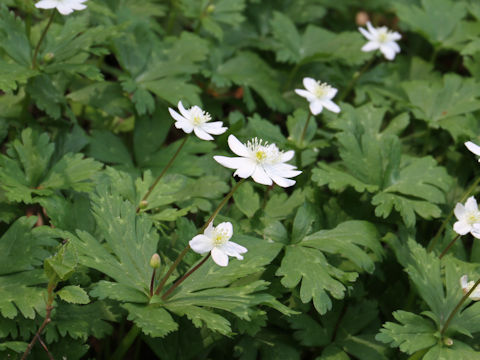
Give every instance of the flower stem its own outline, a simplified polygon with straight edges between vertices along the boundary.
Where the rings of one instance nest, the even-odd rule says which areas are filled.
[[[301,134],[300,141],[300,145],[304,144],[303,143],[306,132],[306,131],[308,127],[309,122],[312,115],[310,111],[304,127]]]
[[[42,33],[38,42],[35,48],[34,53],[32,60],[32,69],[36,70],[37,66],[37,58],[40,47],[48,31],[48,30],[52,23],[55,15],[55,10],[52,10],[52,12],[48,22]]]
[[[26,359],[38,339],[41,342],[40,336],[43,331],[47,325],[51,322],[51,313],[53,309],[53,302],[55,297],[54,290],[56,286],[56,282],[50,281],[47,288],[48,298],[46,306],[46,314],[45,318],[43,322],[37,331],[32,340],[27,347],[21,359],[22,360]],[[48,355],[49,354],[48,349],[46,349]]]
[[[197,265],[185,274],[176,282],[169,288],[161,298],[163,299],[161,300],[166,300],[171,293],[186,279],[206,262],[210,256],[209,252]]]
[[[156,269],[154,268],[152,272],[152,275],[150,285],[150,297],[152,297],[153,296],[154,288],[155,277],[156,273]]]
[[[201,234],[213,220],[228,201],[233,195],[234,193],[245,180],[246,179],[241,179],[232,189],[225,197],[199,231],[198,234]],[[188,244],[184,249],[179,255],[175,261],[171,266],[160,282],[155,292],[156,296],[160,293],[164,286],[166,282],[175,269],[191,247]]]
[[[351,80],[347,86],[344,92],[339,96],[338,101],[339,102],[344,100],[349,94],[353,87],[361,76],[366,72],[374,61],[375,59],[375,55],[372,55],[372,56],[368,62],[358,71],[354,73]]]
[[[185,136],[185,137],[178,148],[175,153],[169,161],[158,177],[157,177],[155,181],[150,187],[145,195],[142,199],[141,202],[146,201],[156,186],[171,166],[185,144],[189,136]],[[140,209],[140,206],[138,206],[136,210],[138,213]]]
[[[441,234],[452,217],[454,213],[454,208],[453,208],[441,225],[434,237],[430,243],[427,248],[427,252],[428,252],[432,251],[436,244]],[[476,188],[480,182],[480,178],[479,176],[466,191],[463,195],[460,201],[462,203],[467,199]]]
[[[111,359],[118,360],[124,359],[126,353],[133,343],[140,332],[140,328],[134,324],[133,324],[131,328],[127,334],[122,340],[120,344],[112,356]]]
[[[440,334],[443,338],[443,336],[448,328],[453,318],[460,309],[463,304],[473,292],[480,283],[480,277],[475,283],[471,289],[465,294],[453,310],[446,321],[441,330]]]
[[[453,245],[460,236],[460,234],[457,234],[454,238],[447,246],[440,255],[439,258],[439,259],[443,259],[442,258],[448,251]]]

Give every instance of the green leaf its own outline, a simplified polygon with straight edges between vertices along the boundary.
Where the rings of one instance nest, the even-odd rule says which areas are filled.
[[[260,207],[260,198],[258,194],[254,190],[253,186],[247,182],[240,187],[233,195],[235,206],[243,213],[248,217],[251,218],[256,212]]]
[[[177,324],[166,310],[162,308],[153,306],[142,306],[134,304],[124,304],[123,306],[129,313],[128,320],[132,321],[139,327],[140,327],[145,334],[154,337],[162,337],[173,331],[175,331],[179,328]]]
[[[55,293],[63,300],[69,303],[78,304],[87,304],[91,301],[88,295],[81,287],[74,285],[70,285],[64,287],[60,290]]]
[[[25,25],[20,16],[17,17],[13,11],[9,11],[7,6],[3,5],[0,8],[0,47],[14,60],[18,63],[26,67],[30,67],[31,63],[31,51],[30,42],[27,36]]]
[[[27,86],[27,90],[38,108],[44,111],[52,118],[57,120],[61,117],[62,111],[62,105],[66,104],[64,93],[64,89],[59,87],[62,85],[58,82],[55,82],[52,78],[46,75],[40,75],[30,80]]]
[[[5,62],[0,59],[0,90],[7,92],[14,91],[18,89],[18,85],[22,85],[26,84],[29,79],[37,74],[37,72],[29,68],[19,65],[15,63],[9,63]]]
[[[238,52],[237,55],[218,67],[216,76],[220,76],[227,80],[232,82],[237,85],[252,89],[260,95],[268,106],[274,110],[285,111],[287,107],[285,102],[281,95],[280,90],[279,83],[276,72],[272,69],[257,55],[251,52]]]
[[[421,0],[421,7],[399,3],[395,5],[399,18],[414,30],[419,32],[436,46],[441,45],[452,33],[459,22],[466,14],[466,7],[464,3],[460,2],[454,2],[450,0]]]
[[[96,159],[106,163],[117,164],[123,164],[130,167],[132,164],[131,154],[125,145],[119,137],[110,132],[96,130],[98,131],[92,131],[92,137],[89,145],[88,154]]]
[[[426,319],[418,315],[408,312],[399,310],[393,313],[394,318],[401,324],[389,322],[385,323],[379,334],[376,337],[377,340],[388,344],[392,347],[399,347],[401,351],[410,354],[423,349],[429,348],[438,342],[438,338],[434,335],[437,330],[433,323],[430,319]]]
[[[291,238],[292,243],[296,243],[304,239],[304,238],[311,230],[312,225],[315,220],[315,214],[313,206],[309,202],[305,202],[303,206],[299,207],[293,222],[292,231],[292,240]]]
[[[87,192],[92,190],[93,184],[87,180],[89,180],[102,168],[102,164],[91,159],[84,159],[82,154],[76,154],[68,153],[58,162],[53,166],[45,177],[40,186],[44,188],[59,189],[71,189],[77,191]]]
[[[57,252],[52,257],[45,259],[44,268],[47,276],[50,282],[56,283],[67,280],[74,272],[77,266],[78,262],[78,256],[75,249],[71,244],[67,242],[66,244],[62,244]]]
[[[273,36],[277,42],[277,47],[276,56],[278,61],[283,62],[297,63],[300,59],[301,37],[296,28],[292,20],[287,16],[277,11],[275,11],[270,22],[272,29]]]

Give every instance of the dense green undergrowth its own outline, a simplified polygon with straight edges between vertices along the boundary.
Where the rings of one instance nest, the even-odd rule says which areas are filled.
[[[86,9],[67,15],[35,7],[35,1],[3,0],[0,9],[0,359],[197,359],[438,360],[480,360],[480,303],[471,300],[459,280],[464,275],[475,282],[480,276],[480,240],[469,234],[455,237],[453,207],[478,193],[480,166],[464,141],[480,142],[480,2],[473,0],[340,0],[87,0]],[[285,151],[296,151],[290,162],[301,171],[294,186],[261,185],[250,178],[243,182],[212,158],[217,155],[231,156],[230,134],[244,142],[256,137]],[[204,229],[214,213],[216,223],[233,223],[233,241],[248,249],[242,260],[231,258],[226,268],[188,249],[189,241]],[[177,128],[168,108],[176,108],[180,100],[187,107],[198,105],[229,130],[206,142]],[[295,93],[306,76],[323,81],[339,91],[332,100],[341,108],[339,114],[326,109],[312,117],[307,101]],[[367,41],[357,29],[369,22],[401,33],[400,53],[388,61],[380,51],[361,51]]]

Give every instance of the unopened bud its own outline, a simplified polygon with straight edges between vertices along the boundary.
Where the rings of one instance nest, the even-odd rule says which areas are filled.
[[[453,340],[450,338],[445,338],[443,341],[446,346],[452,346],[453,344]]]
[[[207,10],[206,10],[208,14],[209,14],[213,13],[215,9],[215,5],[214,4],[210,4],[207,8]]]
[[[142,200],[139,205],[140,210],[141,209],[145,209],[148,205],[148,201],[146,200]]]
[[[43,60],[47,63],[51,62],[54,58],[55,57],[54,53],[50,52],[49,52],[44,55]]]
[[[160,257],[158,253],[155,253],[151,258],[150,262],[150,266],[155,269],[159,268],[161,263],[161,261]]]

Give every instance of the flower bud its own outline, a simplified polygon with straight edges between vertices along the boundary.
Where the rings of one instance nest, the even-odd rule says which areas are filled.
[[[143,209],[147,208],[148,204],[148,201],[146,200],[142,200],[139,205],[140,210],[141,209]]]
[[[150,266],[155,269],[159,268],[161,263],[161,261],[160,257],[158,253],[155,253],[151,258],[150,262]]]
[[[445,345],[450,347],[451,346],[453,345],[453,340],[450,338],[445,338],[443,341]]]
[[[43,58],[44,62],[48,63],[52,61],[53,60],[55,56],[54,53],[50,52],[49,52],[45,54]]]
[[[215,9],[215,5],[213,4],[211,4],[207,7],[206,12],[209,14],[213,13]]]

